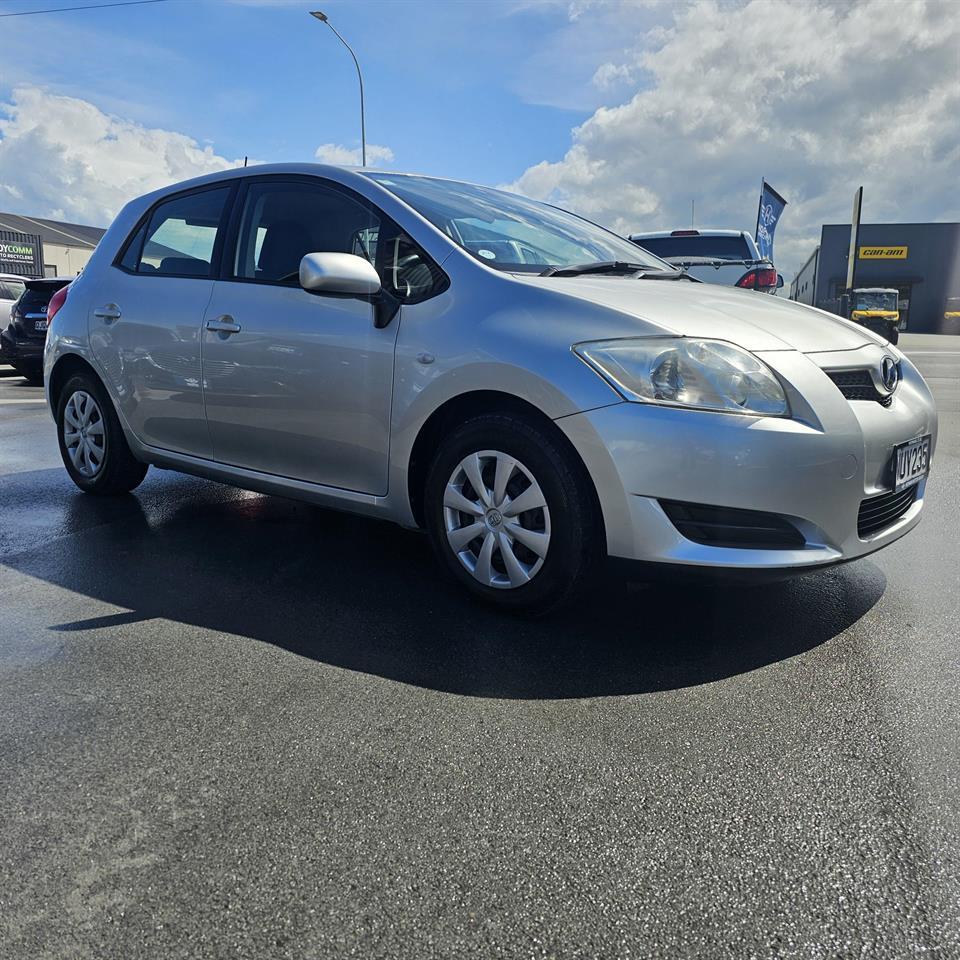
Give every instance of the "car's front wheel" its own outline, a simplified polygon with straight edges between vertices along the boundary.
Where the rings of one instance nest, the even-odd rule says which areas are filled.
[[[64,465],[76,485],[86,493],[108,495],[129,492],[141,483],[148,469],[147,465],[135,459],[130,451],[114,408],[102,384],[91,374],[78,374],[69,380],[60,395],[57,412],[59,445]]]
[[[473,593],[502,608],[539,615],[575,598],[585,585],[601,549],[601,524],[585,471],[563,441],[548,426],[512,414],[481,415],[460,425],[441,442],[429,472],[425,495],[426,525],[437,557],[450,574]]]

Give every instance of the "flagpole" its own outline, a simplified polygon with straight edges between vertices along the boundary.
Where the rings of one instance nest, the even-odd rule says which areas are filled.
[[[765,178],[761,177],[761,190],[758,202],[758,207],[756,224],[755,229],[755,241],[758,241],[758,237],[759,225],[762,208],[765,183]]]

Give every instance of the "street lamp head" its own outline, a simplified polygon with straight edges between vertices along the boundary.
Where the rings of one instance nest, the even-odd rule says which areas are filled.
[[[327,22],[328,18],[323,12],[319,11],[310,11],[310,15],[323,22]]]

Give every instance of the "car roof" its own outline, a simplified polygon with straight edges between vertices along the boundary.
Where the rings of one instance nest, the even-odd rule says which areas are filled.
[[[341,177],[351,178],[361,176],[368,180],[370,174],[389,176],[409,176],[424,177],[428,175],[369,167],[358,167],[307,162],[262,163],[244,167],[234,167],[211,173],[187,180],[173,183],[151,192],[149,196],[160,196],[164,194],[184,191],[198,186],[251,176],[263,176],[279,174],[301,174],[321,176],[334,174]],[[431,179],[445,179],[432,176]]]
[[[890,293],[900,293],[896,288],[866,287],[854,288],[854,292],[867,292]]]
[[[60,287],[71,283],[77,277],[46,277],[42,278],[22,278],[29,289],[39,289],[48,286]]]
[[[630,234],[630,240],[643,239],[653,239],[689,236],[722,237],[743,237],[748,236],[747,232],[742,230],[720,229],[680,228],[672,231],[658,231],[634,233]]]

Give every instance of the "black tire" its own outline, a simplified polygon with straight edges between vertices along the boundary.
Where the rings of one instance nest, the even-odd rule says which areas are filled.
[[[117,495],[126,493],[137,487],[145,477],[149,467],[135,458],[130,450],[111,400],[100,381],[93,374],[81,373],[72,377],[65,385],[60,395],[57,408],[57,423],[59,447],[65,467],[75,484],[84,492],[97,495]],[[74,464],[66,445],[64,425],[66,410],[72,396],[79,392],[86,393],[95,400],[103,427],[104,446],[101,464],[93,476],[87,476],[80,472]]]
[[[897,345],[899,340],[899,329],[896,327],[892,327],[889,333],[888,339],[891,344]]]
[[[12,364],[13,368],[26,380],[29,385],[36,386],[43,386],[43,372],[41,364],[37,364],[20,362]]]
[[[522,416],[504,413],[479,415],[461,424],[442,440],[428,472],[424,495],[425,525],[438,560],[446,572],[476,596],[501,609],[536,617],[573,601],[582,593],[603,554],[602,522],[592,485],[582,464],[556,429]],[[533,477],[542,491],[549,512],[550,532],[549,546],[538,570],[522,586],[500,588],[480,583],[466,567],[448,541],[444,497],[448,483],[461,462],[472,453],[495,450],[517,459]],[[499,555],[500,571],[505,570],[503,555]],[[521,474],[515,474],[521,484],[527,481]]]

